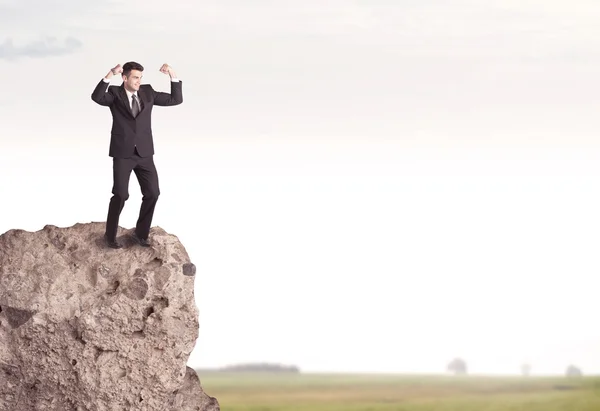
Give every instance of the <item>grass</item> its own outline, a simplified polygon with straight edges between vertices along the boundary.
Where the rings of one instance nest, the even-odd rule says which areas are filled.
[[[529,411],[600,411],[600,377],[590,377],[574,380],[557,377],[489,377],[467,376],[462,377],[438,376],[286,374],[266,373],[236,373],[198,372],[202,385],[207,394],[217,398],[223,411]]]

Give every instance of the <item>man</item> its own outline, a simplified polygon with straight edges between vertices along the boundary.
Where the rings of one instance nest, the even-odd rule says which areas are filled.
[[[122,65],[117,65],[98,83],[91,96],[92,100],[101,105],[109,107],[113,117],[109,154],[113,159],[113,186],[106,224],[105,241],[109,247],[117,249],[123,247],[116,239],[120,214],[129,195],[128,189],[131,172],[135,171],[143,196],[140,211],[133,237],[136,242],[145,247],[150,246],[148,238],[154,211],[160,193],[157,173],[153,160],[154,151],[151,124],[151,114],[153,106],[173,106],[183,103],[182,84],[169,64],[163,64],[159,71],[171,77],[171,93],[157,92],[149,85],[141,85],[143,66],[135,62],[129,62]],[[111,78],[116,74],[121,74],[123,82],[120,86],[109,86]]]

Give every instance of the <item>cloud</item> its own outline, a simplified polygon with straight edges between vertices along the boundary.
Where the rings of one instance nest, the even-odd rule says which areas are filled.
[[[0,0],[0,59],[13,59],[21,57],[34,57],[39,58],[69,54],[74,52],[82,46],[80,39],[85,37],[78,28],[84,27],[96,17],[117,6],[123,0],[97,0],[92,2],[76,0]]]
[[[63,42],[59,42],[55,37],[47,37],[41,40],[30,42],[23,45],[15,46],[12,38],[6,39],[3,44],[0,44],[0,59],[13,60],[22,57],[40,58],[64,55],[73,53],[82,47],[82,42],[75,38],[71,37],[65,38]]]

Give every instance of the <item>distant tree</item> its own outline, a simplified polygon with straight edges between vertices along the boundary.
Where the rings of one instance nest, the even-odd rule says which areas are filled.
[[[522,364],[521,367],[521,372],[523,376],[529,376],[531,371],[531,365],[529,364]]]
[[[462,375],[467,374],[467,366],[466,361],[460,358],[455,358],[448,364],[447,369],[448,371],[453,373],[456,375]]]
[[[566,376],[572,378],[577,378],[582,377],[583,374],[580,368],[579,368],[574,365],[569,365],[566,370]]]

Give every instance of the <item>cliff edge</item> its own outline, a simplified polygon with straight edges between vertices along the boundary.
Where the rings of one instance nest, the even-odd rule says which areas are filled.
[[[48,225],[35,233],[16,229],[0,235],[0,410],[36,411],[40,410],[87,411],[219,411],[218,401],[204,393],[197,375],[186,363],[198,336],[198,312],[194,299],[195,268],[184,247],[176,237],[155,226],[150,233],[151,247],[141,247],[126,235],[121,237],[124,247],[117,250],[106,247],[103,237],[105,223],[87,223],[64,228]]]

